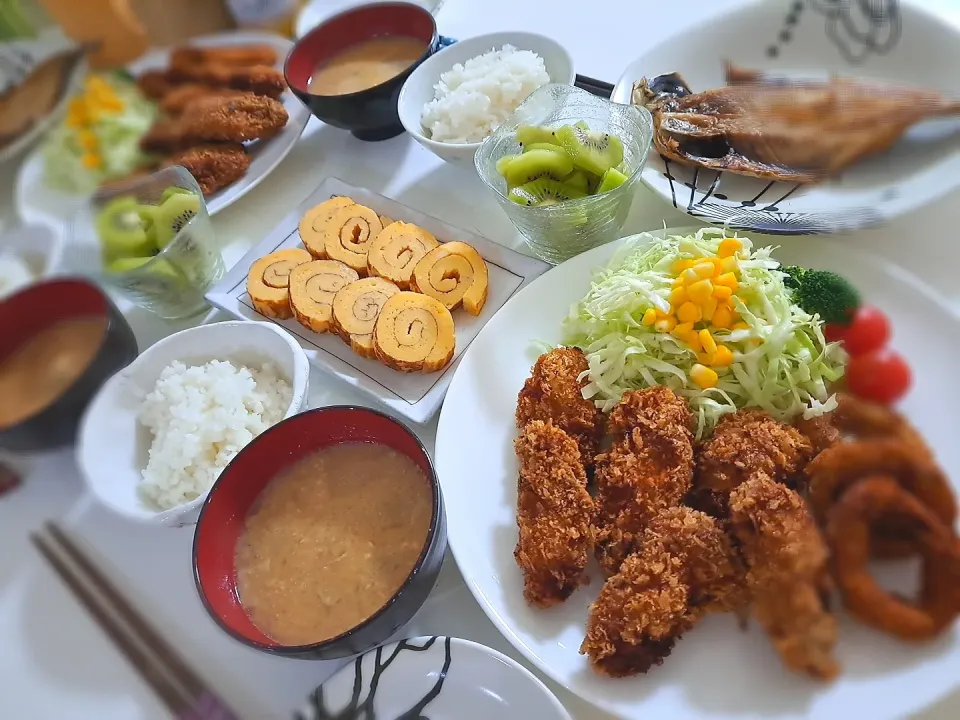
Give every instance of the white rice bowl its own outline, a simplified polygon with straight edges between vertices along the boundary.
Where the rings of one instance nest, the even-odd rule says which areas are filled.
[[[518,49],[511,45],[505,45],[499,50],[494,49],[456,65],[440,75],[439,81],[434,87],[434,99],[424,105],[421,120],[426,136],[435,141],[453,143],[479,142],[493,133],[533,91],[551,81],[543,60],[536,52]]]
[[[265,430],[283,419],[292,399],[292,387],[276,367],[266,362],[260,369],[217,359],[201,365],[188,366],[177,360],[163,369],[153,389],[144,399],[137,420],[154,435],[138,491],[145,504],[158,510],[168,510],[200,497],[208,492],[222,471],[244,446]]]

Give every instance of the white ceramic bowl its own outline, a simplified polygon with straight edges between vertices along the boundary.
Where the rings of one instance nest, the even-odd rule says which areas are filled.
[[[18,257],[28,266],[34,279],[40,280],[62,271],[62,260],[63,246],[62,239],[47,226],[31,224],[19,224],[4,230],[0,235],[0,254],[9,253]]]
[[[509,44],[521,50],[529,50],[538,54],[543,60],[551,83],[572,84],[575,78],[572,58],[567,50],[555,40],[539,34],[522,32],[500,32],[477,36],[459,41],[441,50],[426,60],[408,77],[401,90],[398,101],[399,117],[406,131],[420,144],[447,162],[473,167],[473,157],[483,141],[471,143],[448,143],[434,141],[425,135],[421,120],[424,105],[434,98],[434,87],[438,82],[441,74],[449,70],[456,64]]]
[[[108,381],[89,406],[81,423],[77,444],[77,461],[88,488],[101,503],[118,514],[132,520],[174,527],[195,523],[206,494],[181,506],[165,511],[153,510],[143,503],[138,493],[152,438],[151,433],[138,422],[137,417],[144,398],[153,388],[163,369],[176,360],[195,365],[217,359],[250,364],[274,363],[292,384],[293,396],[284,418],[297,414],[305,406],[308,390],[309,362],[300,345],[283,329],[272,323],[230,321],[191,328],[170,336],[150,347],[131,364]]]

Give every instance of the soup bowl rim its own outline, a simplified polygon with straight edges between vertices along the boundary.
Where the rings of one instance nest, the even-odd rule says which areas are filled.
[[[379,0],[381,1],[350,6],[330,16],[295,41],[283,63],[283,75],[288,87],[298,97],[302,95],[308,96],[312,102],[335,102],[341,100],[353,101],[362,99],[365,94],[378,91],[394,82],[401,76],[431,56],[439,38],[439,32],[435,17],[423,7],[407,0]],[[398,73],[378,84],[348,93],[332,95],[317,95],[309,92],[308,87],[301,87],[292,83],[288,71],[291,61],[298,52],[312,44],[311,38],[321,30],[346,16],[363,11],[370,11],[393,6],[404,6],[420,12],[431,20],[432,34],[421,54]],[[379,37],[369,37],[347,46],[356,45]],[[381,37],[409,37],[407,36],[390,34]]]
[[[421,439],[408,425],[389,414],[378,409],[356,404],[338,404],[309,409],[286,418],[266,430],[255,438],[238,453],[219,476],[205,498],[199,514],[191,547],[193,576],[196,589],[204,608],[220,628],[233,638],[251,647],[271,654],[293,656],[305,656],[336,645],[368,627],[387,613],[416,581],[432,550],[439,531],[445,525],[442,492],[432,457]],[[243,461],[244,453],[261,439],[304,416],[318,416],[332,411],[359,412],[378,416],[392,422],[413,439],[425,458],[429,469],[427,477],[431,490],[431,519],[422,548],[411,570],[390,597],[374,612],[360,622],[337,635],[312,643],[297,645],[284,644],[276,641],[272,644],[265,644],[232,629],[211,605],[203,588],[198,559],[199,536],[207,508],[232,465]],[[270,477],[263,488],[280,474],[282,468]],[[308,454],[335,445],[331,444],[314,448]],[[236,593],[235,578],[230,587]],[[377,644],[387,639],[383,637]]]

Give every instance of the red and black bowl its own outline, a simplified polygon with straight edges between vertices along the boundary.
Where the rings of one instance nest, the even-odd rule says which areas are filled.
[[[404,130],[398,115],[398,97],[405,80],[416,67],[438,50],[440,42],[433,16],[422,7],[406,2],[379,2],[349,9],[330,18],[310,31],[298,41],[285,60],[284,73],[289,87],[317,118],[330,125],[351,131],[359,140],[379,141],[401,134]],[[311,94],[308,89],[310,79],[318,66],[348,48],[368,40],[386,37],[408,37],[423,41],[425,50],[407,69],[385,82],[370,88],[344,95],[324,96]]]
[[[244,448],[224,470],[209,493],[200,513],[193,542],[193,565],[196,586],[203,605],[217,624],[236,640],[262,651],[282,656],[305,659],[333,659],[357,655],[381,644],[414,617],[432,590],[438,577],[446,546],[446,523],[439,483],[429,455],[414,433],[398,421],[380,412],[362,407],[332,406],[307,411],[289,418],[268,429]],[[386,446],[410,458],[422,471],[432,491],[432,516],[426,540],[417,561],[409,575],[390,599],[370,617],[344,633],[314,644],[293,646],[277,643],[255,626],[242,605],[236,583],[235,552],[248,514],[265,486],[286,468],[318,450],[340,444],[358,442],[373,443]]]
[[[97,353],[77,379],[51,403],[33,415],[0,430],[0,448],[17,452],[29,452],[53,449],[73,444],[83,414],[91,400],[106,380],[133,361],[138,355],[137,341],[126,319],[105,294],[95,285],[79,279],[62,278],[33,284],[0,302],[0,362],[41,332],[65,320],[88,317],[104,319],[104,330]]]

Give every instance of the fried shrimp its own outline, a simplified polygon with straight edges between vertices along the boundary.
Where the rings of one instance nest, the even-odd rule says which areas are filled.
[[[649,520],[664,509],[679,505],[691,487],[693,475],[693,417],[684,400],[668,388],[659,386],[625,393],[610,415],[610,429],[619,434],[609,452],[598,455],[595,478],[597,490],[596,557],[607,574],[616,573],[624,559],[638,549],[638,542]]]
[[[514,556],[524,575],[524,596],[532,606],[549,607],[564,601],[579,586],[588,582],[585,570],[593,539],[591,523],[596,507],[586,488],[586,477],[576,442],[559,428],[539,420],[532,420],[524,426],[515,442],[515,449],[520,462],[517,509],[519,537]]]
[[[734,489],[730,495],[731,526],[747,564],[747,586],[752,598],[752,612],[769,637],[785,664],[790,668],[819,679],[831,679],[839,673],[839,666],[833,654],[837,636],[837,621],[825,608],[823,597],[829,585],[828,554],[826,545],[802,498],[793,490],[773,480],[765,473],[757,473]]]
[[[251,159],[241,144],[213,144],[193,147],[171,158],[169,165],[181,165],[195,178],[204,196],[209,196],[243,176],[249,168]]]
[[[579,378],[589,370],[586,358],[581,349],[560,347],[552,350],[539,357],[519,394],[516,413],[516,424],[519,429],[532,420],[550,421],[577,441],[583,463],[589,468],[593,464],[599,437],[603,429],[603,416],[592,401],[582,398],[582,388],[587,382]]]

